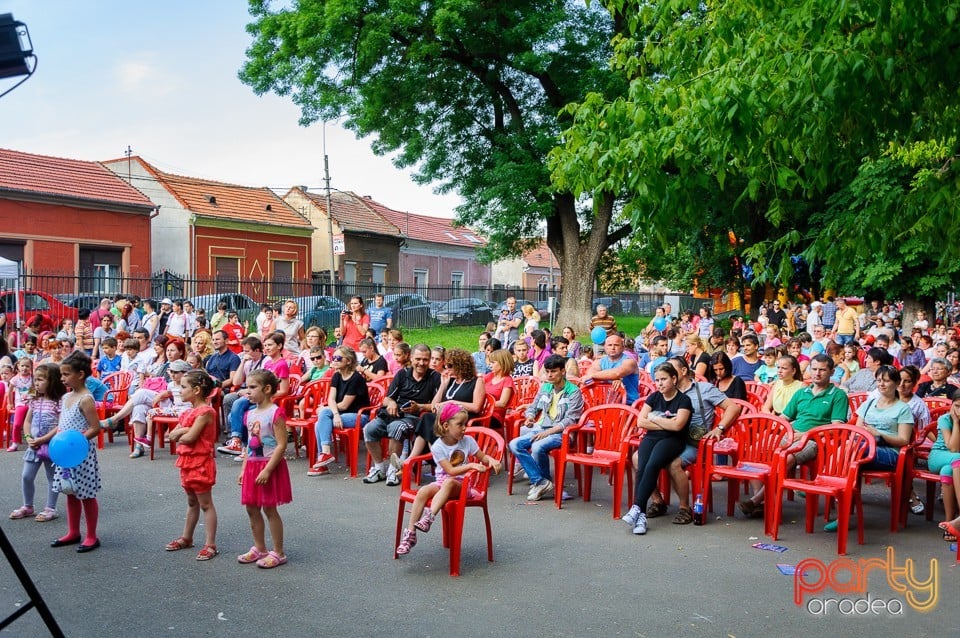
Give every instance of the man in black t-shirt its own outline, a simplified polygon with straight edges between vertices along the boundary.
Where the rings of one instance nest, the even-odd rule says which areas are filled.
[[[402,369],[397,372],[389,387],[381,409],[375,418],[364,427],[364,441],[371,458],[371,464],[363,482],[369,484],[379,482],[385,478],[388,486],[399,485],[400,479],[398,472],[382,455],[381,440],[389,437],[389,454],[401,454],[403,442],[415,429],[421,411],[431,407],[431,402],[440,387],[441,379],[439,373],[429,368],[430,348],[423,343],[413,347],[411,357],[412,367]]]

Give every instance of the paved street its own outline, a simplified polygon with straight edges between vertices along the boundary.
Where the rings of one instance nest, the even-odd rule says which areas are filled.
[[[236,564],[235,557],[252,543],[235,480],[240,465],[219,458],[220,483],[213,493],[220,517],[219,556],[206,564],[194,561],[195,550],[165,553],[162,545],[180,534],[185,504],[172,458],[165,452],[155,461],[126,459],[127,448],[119,442],[100,452],[105,490],[101,494],[100,551],[78,556],[71,548],[51,549],[48,542],[65,532],[64,505],[60,504],[61,519],[48,523],[8,520],[5,515],[20,503],[20,454],[0,453],[0,495],[4,529],[68,636],[412,636],[765,636],[958,635],[960,618],[955,611],[958,571],[935,526],[912,515],[909,528],[897,535],[887,533],[886,492],[873,486],[866,495],[868,523],[864,547],[851,540],[849,558],[884,558],[887,544],[895,539],[898,563],[914,558],[918,577],[927,578],[930,557],[940,560],[940,602],[933,612],[922,615],[907,606],[901,619],[884,615],[850,618],[834,611],[826,624],[793,603],[793,577],[782,575],[775,565],[815,557],[827,563],[835,558],[835,536],[822,532],[803,534],[801,504],[790,504],[779,544],[790,548],[783,555],[750,547],[763,540],[761,521],[725,520],[722,494],[707,527],[671,525],[671,515],[651,521],[649,534],[635,538],[624,523],[611,520],[609,487],[598,480],[592,504],[573,499],[558,512],[551,502],[524,504],[525,483],[514,497],[507,497],[504,476],[495,478],[491,499],[496,562],[486,562],[481,515],[468,513],[461,578],[450,578],[438,527],[420,537],[411,554],[395,562],[392,554],[397,489],[347,479],[344,468],[332,465],[332,477],[306,478],[306,460],[291,461],[295,502],[283,508],[289,564],[271,571]],[[27,599],[7,564],[0,564],[0,615],[4,616]],[[2,635],[41,637],[45,629],[33,610]],[[871,598],[901,599],[876,571],[869,579]],[[566,489],[577,491],[570,472]]]

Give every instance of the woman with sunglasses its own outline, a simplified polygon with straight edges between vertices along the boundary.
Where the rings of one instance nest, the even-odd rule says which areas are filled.
[[[319,455],[316,462],[307,473],[308,476],[320,476],[329,473],[327,466],[334,460],[331,450],[333,429],[353,428],[358,426],[358,411],[369,405],[368,389],[365,381],[356,370],[357,366],[357,356],[353,349],[347,346],[342,346],[335,350],[331,359],[331,367],[334,371],[331,381],[326,406],[320,410],[315,427]]]

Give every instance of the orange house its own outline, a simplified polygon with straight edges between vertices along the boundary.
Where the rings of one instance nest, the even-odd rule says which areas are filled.
[[[268,188],[245,186],[163,172],[138,156],[103,162],[105,166],[147,196],[158,208],[153,229],[153,268],[196,278],[216,280],[216,292],[239,291],[239,280],[263,281],[266,289],[259,287],[254,293],[257,298],[292,294],[286,282],[311,279],[311,238],[313,228],[309,221]]]

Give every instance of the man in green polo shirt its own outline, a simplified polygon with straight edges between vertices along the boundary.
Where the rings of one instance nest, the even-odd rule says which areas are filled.
[[[845,392],[831,383],[830,378],[834,369],[833,359],[825,354],[819,354],[812,358],[809,367],[812,383],[794,394],[784,409],[782,416],[791,422],[794,430],[794,441],[799,440],[804,433],[817,426],[833,423],[843,423],[847,421],[848,409],[848,400]],[[795,465],[808,463],[816,458],[817,450],[816,442],[810,441],[800,450],[786,457],[786,468],[788,473]],[[764,494],[761,486],[752,497],[743,499],[739,504],[742,512],[748,516],[755,516],[763,502]]]

